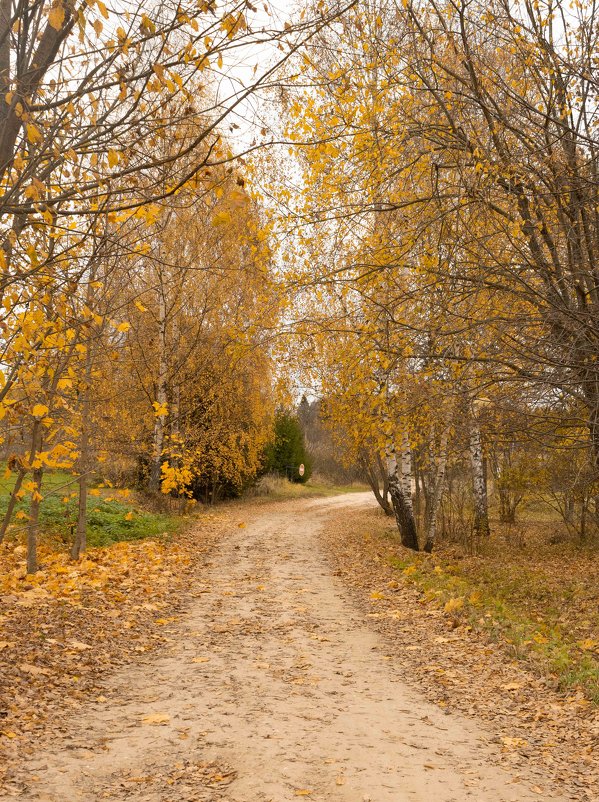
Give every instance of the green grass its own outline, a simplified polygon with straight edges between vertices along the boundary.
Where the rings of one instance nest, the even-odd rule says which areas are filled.
[[[113,543],[175,534],[183,527],[183,519],[179,516],[149,512],[132,503],[120,491],[107,488],[92,488],[93,495],[88,496],[87,511],[88,524],[87,537],[89,546],[108,546]],[[77,518],[77,486],[75,477],[63,471],[49,471],[44,475],[41,492],[44,497],[40,510],[40,533],[69,544],[72,540]],[[29,503],[26,499],[16,505],[11,526],[7,534],[7,538],[24,536],[28,521],[16,517],[19,511],[27,513]],[[14,474],[10,479],[1,478],[0,483],[0,517],[5,515],[15,478]]]
[[[544,673],[552,675],[561,689],[580,687],[594,703],[599,704],[599,663],[597,659],[599,620],[597,608],[597,588],[593,581],[583,584],[575,565],[564,565],[558,575],[552,562],[544,562],[542,554],[537,564],[505,559],[503,563],[492,558],[451,561],[443,554],[430,557],[416,554],[390,558],[392,565],[401,573],[404,580],[421,588],[427,602],[446,609],[448,613],[506,645],[515,658],[531,661]]]

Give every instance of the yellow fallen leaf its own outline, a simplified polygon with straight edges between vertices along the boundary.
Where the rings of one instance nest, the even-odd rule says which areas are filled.
[[[446,613],[450,613],[460,609],[463,607],[464,601],[463,597],[455,597],[457,598],[452,598],[448,600],[444,607],[444,610]]]
[[[311,789],[297,789],[293,792],[295,796],[309,796],[313,793]]]
[[[501,738],[501,739],[504,746],[513,748],[525,746],[527,745],[527,741],[524,739],[516,737],[511,737],[505,736]]]
[[[192,659],[193,664],[194,663],[204,663],[209,662],[210,658],[206,657],[196,657]]]
[[[375,591],[370,594],[370,598],[374,600],[381,600],[385,598],[384,594],[380,592],[376,591]]]
[[[341,786],[345,784],[345,778],[342,776],[338,776],[336,779],[336,784],[337,786]]]
[[[150,725],[158,725],[167,724],[170,720],[170,715],[163,713],[154,713],[142,717],[142,723]]]

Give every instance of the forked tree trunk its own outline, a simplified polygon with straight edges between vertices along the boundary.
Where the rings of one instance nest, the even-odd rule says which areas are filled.
[[[409,452],[410,460],[403,451],[401,461],[401,475],[398,462],[394,449],[390,447],[387,452],[387,465],[389,490],[402,545],[418,552],[419,547],[416,523],[414,518],[411,494],[411,452]],[[406,478],[406,471],[409,471],[410,491],[407,496],[404,489],[407,485]]]
[[[480,427],[474,415],[471,422],[470,445],[470,452],[473,481],[474,509],[474,530],[477,535],[488,536],[490,532],[488,508],[487,487],[484,465],[482,442]]]
[[[428,553],[432,553],[436,539],[438,513],[444,489],[448,451],[449,427],[446,427],[441,435],[434,486],[429,496],[428,503],[426,508],[425,523],[426,539],[424,551]]]
[[[382,491],[381,491],[383,502],[383,508],[386,515],[393,516],[393,508],[389,494],[389,480],[384,461],[381,457],[380,453],[377,452],[376,457],[377,464],[380,475],[382,478]]]
[[[377,462],[376,466],[370,462],[366,454],[362,454],[360,461],[368,483],[379,505],[387,515],[394,515],[393,508],[389,500],[389,494],[388,479],[380,455],[376,454]],[[381,491],[381,478],[383,487]],[[381,475],[379,477],[379,470]]]

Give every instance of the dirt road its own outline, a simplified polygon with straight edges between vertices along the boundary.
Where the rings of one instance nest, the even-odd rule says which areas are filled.
[[[512,783],[510,775],[496,767],[484,733],[471,721],[443,713],[406,686],[381,642],[352,602],[320,551],[318,535],[327,514],[344,506],[350,523],[353,507],[372,503],[369,495],[357,494],[316,501],[297,501],[268,505],[244,526],[236,525],[190,591],[194,598],[187,617],[164,623],[171,644],[160,654],[106,679],[106,692],[75,718],[64,722],[62,737],[52,739],[29,762],[23,798],[51,802],[95,802],[102,799],[156,802],[286,802],[303,797],[319,802],[430,802],[523,802],[539,798],[525,782]]]

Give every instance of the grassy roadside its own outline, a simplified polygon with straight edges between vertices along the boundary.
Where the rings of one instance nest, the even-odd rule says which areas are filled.
[[[128,490],[116,489],[101,483],[90,488],[87,506],[88,522],[88,546],[93,547],[104,547],[115,543],[176,534],[182,528],[184,519],[177,515],[152,512],[139,503]],[[43,537],[48,537],[58,545],[71,543],[77,518],[77,492],[76,477],[63,471],[52,471],[45,474],[42,489],[43,501],[40,511],[40,531]],[[12,523],[7,533],[7,541],[23,538],[27,525],[27,503],[20,502],[16,505]],[[14,482],[14,476],[0,479],[0,518],[5,514]]]
[[[369,534],[393,546],[394,555],[388,559],[403,581],[421,591],[423,603],[442,609],[454,622],[482,631],[505,647],[514,658],[528,662],[538,672],[549,677],[559,689],[580,688],[589,699],[599,705],[599,563],[596,553],[585,549],[575,550],[568,544],[549,544],[547,522],[526,521],[522,525],[523,536],[518,546],[509,540],[509,530],[495,522],[493,535],[477,555],[466,554],[459,546],[441,543],[434,555],[412,553],[400,547],[394,525],[373,514]]]
[[[282,501],[305,498],[318,498],[331,497],[348,493],[364,492],[368,490],[367,486],[362,484],[342,485],[336,485],[317,479],[310,479],[305,484],[292,482],[280,477],[266,476],[259,481],[257,485],[248,492],[246,498],[252,501]]]

